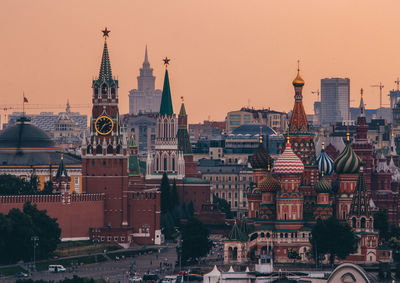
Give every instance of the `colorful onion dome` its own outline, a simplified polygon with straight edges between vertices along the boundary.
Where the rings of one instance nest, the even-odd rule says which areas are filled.
[[[266,169],[268,165],[271,161],[271,158],[265,148],[261,142],[260,141],[259,146],[255,152],[250,158],[250,163],[253,169]]]
[[[333,161],[325,151],[324,146],[324,142],[322,142],[322,146],[320,154],[317,159],[318,168],[319,172],[323,172],[327,175],[332,175],[333,171]]]
[[[358,155],[354,152],[350,144],[349,138],[349,134],[347,132],[347,140],[346,145],[344,149],[334,162],[334,169],[337,174],[345,174],[358,173],[361,165],[362,165],[362,162]]]
[[[268,171],[266,176],[259,182],[258,187],[261,192],[272,192],[272,193],[277,191],[280,190],[280,184],[271,174],[269,168],[269,164],[268,166]]]
[[[290,144],[289,138],[288,138],[285,150],[284,151],[279,158],[275,161],[273,169],[275,173],[280,174],[299,174],[303,173],[304,169],[304,165],[300,159],[293,151]]]
[[[322,172],[322,175],[320,179],[314,187],[316,193],[329,193],[331,191],[332,187],[330,183],[327,179]]]

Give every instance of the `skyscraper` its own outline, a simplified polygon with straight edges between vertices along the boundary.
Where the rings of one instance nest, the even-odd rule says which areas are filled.
[[[350,78],[326,78],[321,80],[321,125],[328,125],[331,123],[349,121],[350,87]]]
[[[148,59],[147,45],[145,51],[145,56],[143,64],[140,70],[140,74],[137,78],[138,82],[138,89],[134,89],[130,90],[129,95],[129,113],[136,115],[140,113],[158,112],[160,108],[161,98],[161,90],[155,89],[155,76],[153,76],[153,70],[150,66]]]

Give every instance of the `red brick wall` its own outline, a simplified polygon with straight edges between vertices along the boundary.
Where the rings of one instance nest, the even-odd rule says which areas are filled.
[[[47,210],[47,214],[52,218],[56,218],[59,225],[62,230],[61,234],[61,238],[72,238],[89,237],[89,228],[94,227],[101,227],[103,224],[104,196],[99,194],[93,194],[87,195],[70,195],[66,197],[59,195],[31,196],[0,196],[0,213],[6,214],[13,208],[22,209],[25,202],[29,201],[33,204],[37,204],[38,210]]]
[[[146,244],[153,244],[155,240],[154,238],[155,234],[155,230],[160,230],[160,213],[161,211],[160,206],[160,202],[161,192],[138,192],[129,192],[128,203],[129,209],[129,213],[128,217],[130,226],[133,227],[133,233],[139,233],[139,229],[141,228],[143,233],[143,231],[146,226],[149,230],[149,237],[137,237],[133,239],[135,243]]]

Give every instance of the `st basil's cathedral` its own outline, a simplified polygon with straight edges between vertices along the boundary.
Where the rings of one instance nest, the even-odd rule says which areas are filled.
[[[329,149],[325,149],[324,138],[317,138],[310,130],[303,104],[302,90],[305,82],[301,77],[299,69],[293,82],[295,102],[286,138],[286,144],[282,154],[274,161],[265,149],[262,139],[257,150],[249,160],[253,170],[253,179],[256,186],[250,189],[248,195],[248,218],[234,224],[228,239],[224,244],[224,262],[229,263],[238,263],[264,257],[268,257],[276,262],[289,262],[288,250],[295,249],[301,257],[301,262],[308,262],[307,252],[311,249],[311,235],[312,227],[319,219],[324,220],[333,216],[342,222],[349,224],[359,239],[357,251],[346,258],[348,261],[360,263],[383,261],[391,261],[391,251],[379,245],[379,233],[374,228],[374,212],[380,208],[388,210],[389,219],[392,224],[398,224],[396,195],[398,190],[397,176],[400,172],[394,162],[395,156],[377,158],[367,137],[367,128],[363,98],[360,103],[360,116],[357,121],[357,133],[352,142],[348,132],[345,141],[333,143],[327,138]],[[318,148],[319,155],[315,154]]]

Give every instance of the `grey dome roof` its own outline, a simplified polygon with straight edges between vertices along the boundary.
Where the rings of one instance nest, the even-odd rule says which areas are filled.
[[[41,129],[31,124],[31,122],[26,117],[21,117],[16,124],[4,130],[0,135],[0,148],[56,148],[54,141]]]
[[[276,136],[276,132],[274,130],[267,126],[263,124],[257,123],[252,123],[248,124],[245,124],[240,126],[232,131],[232,134],[238,135],[239,134],[245,135],[246,134],[255,135],[259,135],[260,131],[260,125],[262,128],[262,134],[265,135],[271,135],[275,134]]]

